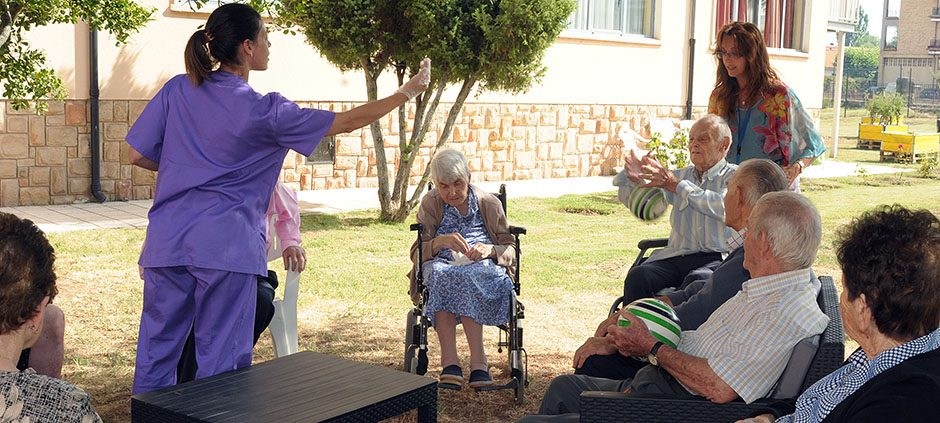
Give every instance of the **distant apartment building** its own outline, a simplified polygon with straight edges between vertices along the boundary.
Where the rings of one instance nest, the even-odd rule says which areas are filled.
[[[885,0],[884,17],[882,31],[881,60],[879,71],[879,85],[884,86],[894,84],[905,93],[909,86],[914,90],[914,94],[923,89],[936,87],[935,76],[938,72],[938,59],[940,55],[940,0],[904,0],[902,9],[902,0]]]

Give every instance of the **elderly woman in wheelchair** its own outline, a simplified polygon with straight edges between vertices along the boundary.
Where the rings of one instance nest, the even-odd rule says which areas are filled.
[[[411,249],[411,258],[422,274],[426,290],[420,289],[415,270],[411,271],[411,295],[415,304],[424,303],[424,312],[437,332],[441,347],[441,385],[458,389],[462,386],[463,375],[456,349],[456,324],[462,322],[470,351],[470,367],[469,384],[473,389],[492,385],[483,344],[482,325],[503,325],[509,321],[513,283],[510,277],[515,258],[515,243],[509,227],[504,209],[497,197],[470,184],[470,173],[467,158],[459,151],[446,149],[437,152],[431,162],[431,177],[434,187],[423,199],[416,216],[421,227],[420,243],[416,240]]]

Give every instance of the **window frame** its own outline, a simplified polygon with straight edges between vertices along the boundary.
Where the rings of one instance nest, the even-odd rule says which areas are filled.
[[[765,0],[762,5],[760,0],[716,0],[714,16],[714,36],[716,40],[718,32],[722,26],[728,23],[738,21],[744,21],[753,23],[761,29],[768,49],[791,52],[806,53],[808,48],[806,40],[808,31],[806,26],[808,9],[806,0]],[[772,6],[774,11],[773,19],[768,19],[767,9]],[[740,11],[743,4],[744,12]]]
[[[898,47],[899,39],[899,25],[895,23],[887,23],[883,26],[885,30],[883,39],[881,41],[882,46],[882,50],[893,51],[897,51]],[[889,47],[889,29],[894,28],[894,45]]]
[[[329,136],[324,136],[310,155],[305,157],[304,164],[307,165],[322,165],[326,164],[333,165],[335,164],[335,136],[331,135]]]
[[[186,0],[169,0],[170,4],[169,9],[175,12],[188,13],[209,14],[222,5],[233,2],[234,1],[218,0],[206,0],[206,4],[200,7],[198,7]]]
[[[887,0],[885,3],[884,15],[883,18],[894,19],[899,18],[901,6],[901,0]],[[893,9],[890,7],[892,2],[897,2],[897,8]]]
[[[659,4],[661,0],[642,0],[649,9],[648,13],[644,11],[644,16],[649,15],[649,27],[647,33],[636,33],[626,32],[629,11],[626,5],[626,0],[620,0],[623,4],[620,19],[620,30],[613,30],[594,27],[596,0],[582,0],[577,3],[575,10],[569,18],[568,25],[559,36],[565,38],[591,39],[595,40],[628,42],[646,44],[657,44],[658,38],[658,23],[660,19],[659,10]],[[578,16],[583,1],[588,5],[584,14],[587,21],[584,28],[575,28],[575,16]]]

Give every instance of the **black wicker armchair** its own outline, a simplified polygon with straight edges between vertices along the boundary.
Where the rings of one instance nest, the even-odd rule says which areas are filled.
[[[745,417],[751,410],[769,402],[784,398],[759,400],[747,405],[740,399],[724,404],[717,404],[704,399],[681,400],[658,395],[630,394],[611,392],[596,392],[591,391],[580,394],[581,423],[613,422],[624,423],[644,423],[719,422],[726,423]],[[820,307],[829,318],[829,323],[819,339],[819,345],[799,389],[800,393],[824,376],[841,367],[844,361],[844,331],[838,304],[838,297],[833,280],[828,276],[820,276],[821,288],[818,300]]]

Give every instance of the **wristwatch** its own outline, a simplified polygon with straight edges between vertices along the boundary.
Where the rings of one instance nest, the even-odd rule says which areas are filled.
[[[805,169],[805,165],[801,160],[797,160],[796,164],[798,164],[801,172]]]
[[[658,350],[665,344],[658,340],[651,349],[647,357],[650,364],[655,366],[659,366],[659,361],[657,356]]]

